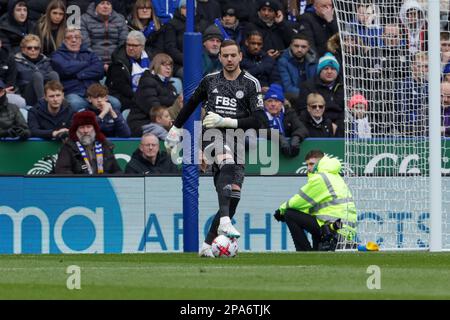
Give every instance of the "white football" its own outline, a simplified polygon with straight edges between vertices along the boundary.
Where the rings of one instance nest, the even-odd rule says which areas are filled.
[[[215,257],[222,258],[228,258],[236,256],[238,251],[238,244],[236,239],[231,239],[227,237],[224,235],[218,235],[214,240],[212,244],[212,251]]]

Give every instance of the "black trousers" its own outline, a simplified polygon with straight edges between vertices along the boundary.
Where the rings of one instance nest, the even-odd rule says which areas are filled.
[[[320,227],[315,217],[293,209],[287,209],[285,213],[285,221],[290,231],[296,250],[297,251],[317,251],[320,240],[321,232]],[[313,245],[312,247],[305,234],[305,230],[312,234]]]

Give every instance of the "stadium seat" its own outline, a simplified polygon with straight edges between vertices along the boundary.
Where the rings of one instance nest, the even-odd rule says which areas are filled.
[[[19,109],[23,116],[26,122],[27,120],[28,122],[28,110],[23,108],[19,108]]]
[[[130,112],[130,109],[126,109],[122,111],[123,118],[126,120],[127,120],[127,118]]]

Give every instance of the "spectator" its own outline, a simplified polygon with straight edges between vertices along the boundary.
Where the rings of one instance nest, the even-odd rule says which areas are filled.
[[[64,39],[64,33],[66,26],[66,6],[64,0],[52,0],[49,4],[46,10],[45,15],[41,16],[38,22],[37,27],[37,32],[41,41],[42,45],[42,53],[47,56],[48,56],[58,48],[59,48],[62,43]]]
[[[113,10],[112,4],[110,0],[95,0],[88,8],[86,12],[81,17],[81,31],[84,44],[94,52],[103,61],[105,73],[111,63],[111,56],[115,49],[126,41],[126,39],[128,32],[128,28],[124,17]]]
[[[164,37],[164,44],[165,42],[164,52],[171,56],[174,62],[174,75],[179,78],[183,78],[183,44],[184,34],[186,27],[186,1],[180,1],[178,9],[175,12],[172,20],[167,23],[165,32]]]
[[[445,82],[441,83],[441,105],[442,123],[441,130],[442,136],[446,137],[450,137],[450,83],[448,82]]]
[[[4,47],[12,54],[14,54],[18,52],[20,48],[20,44],[24,36],[30,33],[35,33],[35,26],[28,18],[28,6],[25,0],[9,0],[8,5],[8,12],[1,17],[0,18],[0,39]]]
[[[256,10],[256,0],[248,0],[244,1],[240,0],[219,0],[221,7],[223,13],[225,11],[227,6],[232,6],[236,11],[237,19],[239,20],[243,27],[252,19],[254,18]]]
[[[245,41],[245,45],[242,52],[243,54],[243,59],[241,63],[241,68],[246,70],[256,78],[258,79],[261,85],[262,93],[265,93],[269,88],[272,83],[280,83],[281,81],[277,66],[277,61],[270,56],[264,51],[262,50],[263,46],[263,39],[262,35],[259,31],[255,30],[249,33]]]
[[[364,96],[360,94],[356,94],[351,97],[348,103],[349,117],[350,127],[349,136],[366,139],[368,138],[372,138],[371,126],[369,122],[368,113],[368,102]]]
[[[153,60],[149,70],[145,71],[139,82],[139,85],[135,95],[136,107],[130,108],[130,113],[127,119],[133,137],[138,137],[142,135],[142,126],[150,123],[150,112],[153,107],[162,106],[167,108],[176,105],[177,95],[176,90],[170,81],[170,77],[172,76],[173,60],[166,54],[161,53],[156,55]]]
[[[60,75],[61,81],[64,87],[66,98],[72,108],[76,111],[87,108],[89,103],[85,98],[86,89],[92,84],[102,79],[104,75],[104,71],[103,64],[94,52],[90,51],[85,44],[82,44],[82,39],[80,30],[73,27],[68,27],[65,32],[65,38],[63,44],[52,55],[52,68]],[[116,97],[108,96],[109,101],[116,110],[120,110],[121,106],[120,102]]]
[[[333,6],[332,0],[315,0],[313,6],[315,10],[312,12],[306,12],[298,18],[299,28],[298,26],[299,32],[305,34],[307,38],[311,39],[311,47],[318,57],[323,56],[327,51],[327,42],[330,37],[339,31],[338,28]]]
[[[449,64],[450,60],[450,32],[448,31],[442,31],[440,34],[440,38],[441,58],[441,67],[443,71],[448,64]]]
[[[371,105],[369,118],[372,128],[372,135],[388,135],[394,132],[396,125],[396,115],[395,104],[391,103],[396,100],[396,88],[400,87],[405,78],[410,67],[411,58],[405,42],[401,40],[399,25],[395,22],[389,22],[385,26],[383,31],[381,48],[371,48],[367,56],[371,57],[367,63],[365,63],[366,68],[358,68],[362,72],[355,73],[353,77],[354,81],[362,84],[367,88],[374,88],[366,93],[366,99],[372,101]]]
[[[158,138],[153,133],[146,133],[142,135],[140,146],[133,154],[125,169],[125,173],[132,174],[172,174],[179,173],[178,169],[173,163],[168,153],[160,151]]]
[[[17,68],[17,85],[21,94],[25,99],[28,105],[33,105],[44,96],[44,85],[46,81],[55,80],[59,81],[59,75],[52,69],[50,59],[40,53],[41,47],[41,43],[38,36],[31,34],[23,37],[21,44],[21,51],[15,55],[15,60]]]
[[[426,17],[424,9],[420,5],[417,1],[413,0],[408,0],[401,6],[400,13],[400,19],[402,23],[405,30],[405,34],[408,48],[411,55],[413,55],[419,51],[427,51],[427,36],[426,32],[427,28]]]
[[[217,0],[196,0],[196,12],[195,16],[199,29],[199,31],[203,33],[207,27],[213,24],[215,19],[221,17],[221,7]]]
[[[300,150],[300,143],[307,137],[308,133],[306,129],[299,119],[296,113],[293,109],[287,108],[285,110],[284,101],[284,97],[281,85],[277,84],[272,84],[264,96],[265,113],[269,124],[269,128],[273,130],[278,130],[279,134],[279,144],[282,154],[288,157],[294,157],[298,155]]]
[[[144,49],[146,39],[142,32],[133,30],[128,34],[126,44],[119,47],[112,55],[112,64],[108,70],[106,83],[109,88],[112,95],[120,100],[122,107],[122,111],[136,106],[134,98],[134,94],[137,89],[141,77],[144,72],[149,69],[152,56]]]
[[[51,0],[26,0],[28,9],[28,19],[34,23],[36,23],[45,13],[48,5]]]
[[[74,114],[72,124],[69,130],[69,137],[60,149],[56,163],[55,170],[55,174],[84,174],[95,175],[120,173],[121,170],[115,158],[113,151],[113,146],[106,138],[101,131],[96,119],[95,113],[88,111],[83,111]]]
[[[45,94],[43,99],[39,100],[35,106],[28,111],[28,123],[32,137],[36,137],[44,139],[57,139],[63,141],[67,138],[72,119],[74,113],[72,109],[64,98],[64,88],[60,82],[52,79],[51,81],[47,82],[44,89]]]
[[[308,80],[313,79],[316,73],[317,64],[317,60],[314,53],[310,49],[309,40],[303,34],[297,34],[292,38],[291,43],[288,49],[284,51],[280,58],[278,60],[278,68],[286,98],[294,105],[297,98],[300,92],[300,84]]]
[[[241,44],[244,40],[243,29],[242,25],[237,17],[236,7],[230,4],[228,4],[223,6],[221,15],[220,24],[225,32],[224,38],[228,38],[233,40],[239,44]]]
[[[133,6],[132,12],[128,24],[130,29],[142,32],[146,39],[145,47],[146,51],[151,53],[152,56],[158,53],[163,51],[164,47],[164,39],[161,28],[162,27],[158,17],[157,17],[151,0],[137,0]]]
[[[428,56],[427,52],[417,52],[414,56],[411,65],[411,70],[410,74],[400,85],[395,91],[398,94],[395,100],[397,103],[395,112],[396,118],[394,122],[400,136],[418,136],[425,137],[428,133],[427,129],[428,123],[428,115],[425,106],[428,106]]]
[[[2,45],[1,40],[0,41],[0,80],[4,82],[6,85],[7,98],[10,103],[14,104],[20,108],[25,108],[26,104],[25,99],[18,94],[15,93],[17,89],[16,85],[17,71],[16,65],[14,57],[10,56],[8,52]]]
[[[317,138],[325,138],[334,137],[337,130],[337,126],[325,115],[326,102],[322,95],[318,93],[310,93],[307,97],[307,109],[302,114],[300,119],[302,123],[308,132],[308,137]]]
[[[359,3],[357,6],[355,15],[356,15],[355,19],[352,23],[354,33],[358,35],[362,41],[365,46],[372,47],[378,47],[380,44],[382,30],[380,22],[380,10],[378,6],[374,4],[368,3]]]
[[[151,123],[143,126],[142,129],[144,134],[147,133],[151,133],[158,137],[159,139],[163,141],[166,139],[168,132],[172,126],[173,121],[167,108],[161,106],[157,106],[152,108],[150,112],[150,119]]]
[[[222,65],[219,60],[219,52],[221,43],[224,39],[222,34],[219,28],[214,24],[212,24],[205,30],[202,37],[203,47],[202,61],[203,73],[205,75],[222,69]]]
[[[245,34],[247,34],[253,30],[259,30],[263,36],[264,45],[263,50],[267,52],[272,58],[277,59],[284,49],[288,47],[292,37],[293,32],[285,20],[279,2],[276,0],[259,0],[257,7],[258,10],[256,19],[252,22],[247,24]]]
[[[26,122],[22,114],[17,106],[8,102],[6,91],[7,86],[4,82],[0,80],[0,138],[17,138],[21,140],[25,140],[29,138],[30,135],[30,131]]]
[[[320,94],[325,100],[326,104],[325,116],[328,118],[339,127],[343,127],[344,111],[344,89],[343,84],[339,81],[338,76],[340,66],[335,57],[330,53],[328,53],[319,59],[316,75],[314,78],[300,84],[300,93],[296,110],[301,119],[302,117],[302,113],[305,109],[307,104],[307,98],[309,94],[315,92]]]
[[[93,83],[87,90],[87,98],[90,103],[87,110],[92,111],[96,114],[98,123],[103,134],[108,137],[113,137],[126,138],[130,137],[131,132],[125,120],[119,110],[115,110],[108,101],[108,88],[98,83]]]
[[[174,17],[174,13],[175,13],[179,6],[180,0],[152,0],[154,8],[155,11],[162,24],[166,24],[167,23]]]

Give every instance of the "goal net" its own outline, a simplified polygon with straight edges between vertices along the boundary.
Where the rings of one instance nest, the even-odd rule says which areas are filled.
[[[429,34],[427,29],[428,1],[372,0],[333,0],[338,21],[346,99],[346,111],[345,162],[352,170],[346,174],[358,211],[358,243],[377,242],[382,249],[428,249],[430,238],[430,210],[429,147],[428,136],[429,132],[428,43]],[[442,130],[442,249],[450,249],[450,178],[445,177],[450,171],[448,160],[450,143]],[[448,1],[441,1],[441,15],[431,19],[441,19],[441,46],[443,51],[450,51],[448,11]],[[445,70],[450,54],[442,51],[441,82],[450,81],[450,66]],[[444,39],[449,43],[448,49],[443,44]],[[447,81],[444,70],[449,72]]]

